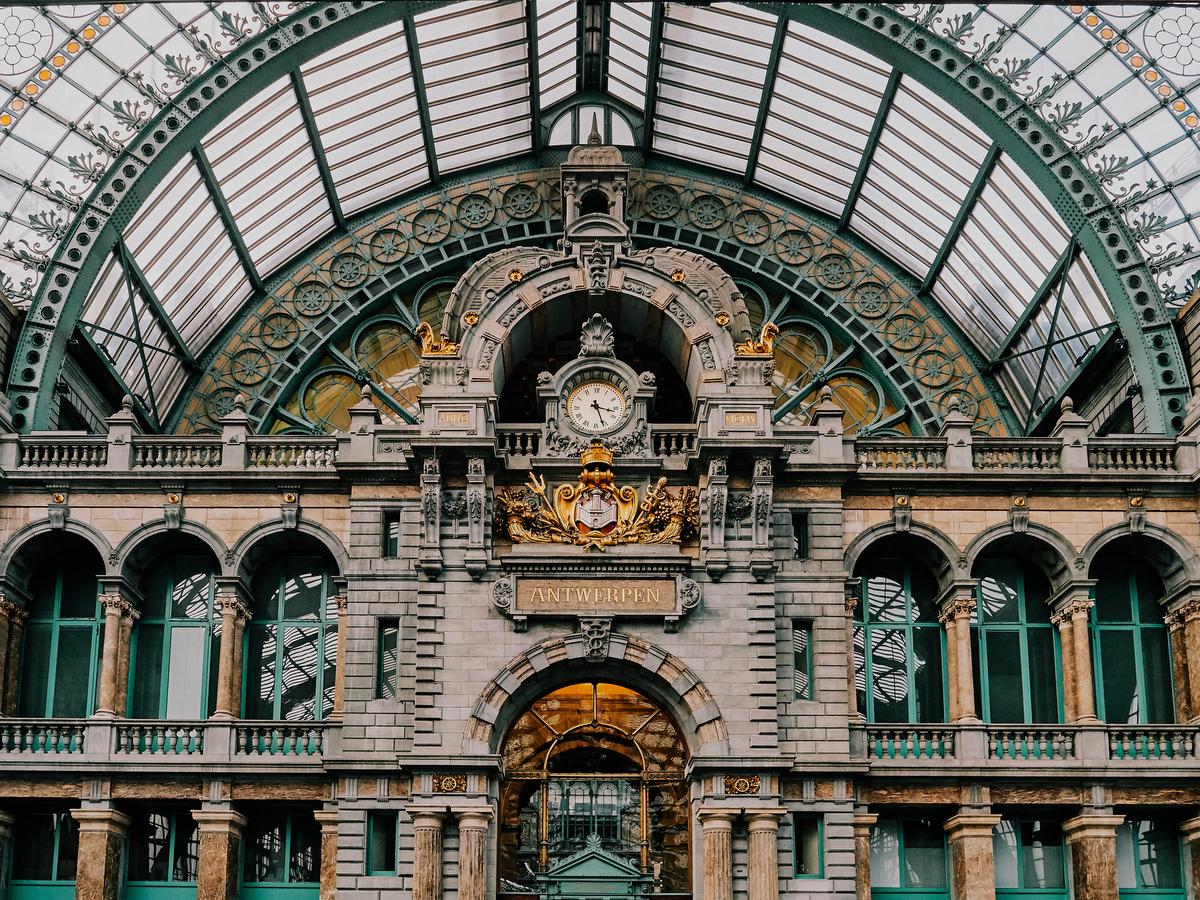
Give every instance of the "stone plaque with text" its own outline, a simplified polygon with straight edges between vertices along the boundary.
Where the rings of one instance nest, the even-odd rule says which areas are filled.
[[[516,581],[516,603],[513,611],[517,614],[555,613],[562,614],[671,614],[677,611],[676,581],[672,578],[652,579],[560,579],[519,577]]]

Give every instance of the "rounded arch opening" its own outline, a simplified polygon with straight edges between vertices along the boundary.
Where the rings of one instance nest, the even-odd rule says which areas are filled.
[[[24,541],[13,550],[3,573],[5,589],[28,607],[38,578],[42,577],[46,570],[67,569],[59,564],[66,559],[71,561],[70,569],[75,573],[85,573],[89,578],[98,579],[105,571],[104,561],[98,548],[85,537],[68,531],[55,529],[36,534]]]

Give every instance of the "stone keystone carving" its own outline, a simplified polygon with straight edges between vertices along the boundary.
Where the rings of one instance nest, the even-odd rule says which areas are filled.
[[[581,618],[580,623],[580,630],[585,640],[585,656],[590,659],[605,659],[608,655],[612,622],[611,618]]]
[[[597,313],[583,324],[580,340],[581,347],[578,357],[598,357],[611,358],[615,357],[614,347],[615,343],[614,331],[612,326],[601,314]]]

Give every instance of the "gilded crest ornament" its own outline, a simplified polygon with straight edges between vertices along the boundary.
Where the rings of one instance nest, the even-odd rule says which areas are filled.
[[[666,479],[662,477],[641,499],[636,487],[615,485],[612,467],[613,452],[597,440],[581,453],[582,470],[577,483],[560,485],[548,495],[545,478],[532,472],[525,487],[500,489],[496,491],[497,526],[516,543],[561,543],[602,550],[620,544],[678,544],[697,532],[699,522],[698,496],[694,489],[686,488],[674,494],[665,487]]]
[[[773,356],[773,343],[780,333],[779,327],[774,322],[769,322],[763,325],[758,340],[752,339],[735,344],[735,353],[740,356]]]
[[[427,322],[421,322],[414,333],[421,340],[421,356],[439,356],[454,355],[459,352],[459,344],[445,339],[436,335],[431,325]]]

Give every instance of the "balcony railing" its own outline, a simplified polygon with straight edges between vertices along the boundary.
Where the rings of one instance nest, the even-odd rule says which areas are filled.
[[[1075,733],[1065,728],[1024,727],[1020,728],[988,728],[988,754],[990,758],[1013,760],[1054,760],[1075,758]]]
[[[37,754],[42,755],[79,754],[84,752],[86,722],[59,720],[7,720],[0,721],[0,757],[9,754]]]
[[[934,759],[953,758],[955,747],[955,730],[948,728],[917,727],[907,728],[881,728],[868,730],[867,756],[872,759]]]
[[[324,750],[324,723],[303,723],[299,724],[267,722],[262,723],[239,724],[236,728],[236,754],[240,756],[319,756]]]

